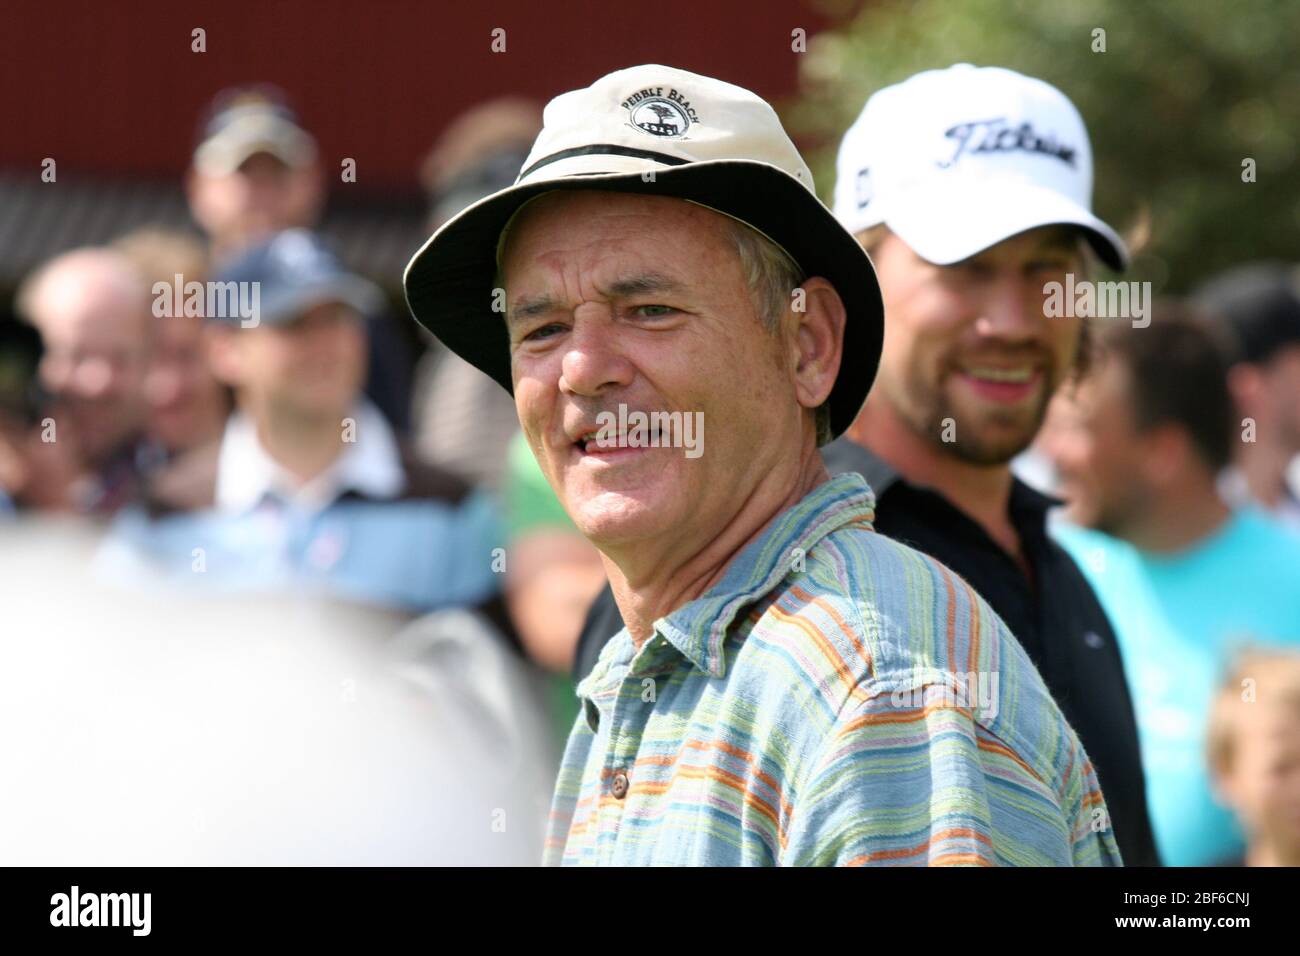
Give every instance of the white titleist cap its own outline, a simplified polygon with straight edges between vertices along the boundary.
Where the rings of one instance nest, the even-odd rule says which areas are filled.
[[[946,69],[923,72],[873,95],[843,140],[838,154],[834,212],[847,229],[855,233],[883,222],[920,256],[937,264],[954,264],[1027,229],[1053,224],[1079,225],[1099,256],[1114,269],[1127,267],[1128,253],[1118,233],[1091,212],[1093,170],[1091,150],[1083,119],[1067,97],[1048,83],[1006,69],[958,64]]]

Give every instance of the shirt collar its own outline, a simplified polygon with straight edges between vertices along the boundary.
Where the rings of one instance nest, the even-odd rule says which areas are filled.
[[[818,486],[791,508],[776,516],[758,539],[750,543],[728,567],[722,580],[705,594],[657,621],[655,630],[696,666],[713,677],[725,676],[723,644],[731,624],[743,609],[775,589],[792,570],[793,563],[808,553],[822,539],[838,529],[852,525],[871,529],[874,515],[875,494],[859,474],[841,474]]]
[[[324,471],[302,486],[265,451],[258,440],[254,424],[246,415],[236,412],[230,416],[224,432],[218,458],[215,498],[216,507],[221,511],[244,512],[256,507],[269,493],[312,511],[324,510],[346,492],[354,491],[370,497],[390,499],[400,494],[406,484],[397,442],[390,427],[375,407],[364,399],[352,411],[355,441],[345,443],[343,453]]]
[[[825,448],[825,456],[829,465],[836,471],[852,470],[862,475],[880,500],[891,487],[897,485],[925,491],[947,500],[946,496],[934,488],[906,480],[894,467],[869,449],[846,438],[841,438]],[[1065,504],[1064,500],[1036,489],[1013,473],[1009,504],[1009,510],[1013,516],[1024,515],[1041,524],[1049,510]]]
[[[822,454],[832,474],[855,472],[863,476],[879,501],[889,488],[901,480],[900,474],[889,464],[867,448],[845,437],[841,437],[823,448]]]

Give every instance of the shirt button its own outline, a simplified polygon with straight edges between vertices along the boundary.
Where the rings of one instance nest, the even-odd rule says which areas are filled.
[[[627,774],[623,771],[619,771],[613,776],[611,784],[611,793],[617,799],[622,800],[627,794],[629,787],[629,782]]]

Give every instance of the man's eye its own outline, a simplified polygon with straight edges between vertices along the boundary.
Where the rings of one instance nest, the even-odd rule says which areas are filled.
[[[964,280],[984,280],[993,275],[994,269],[985,263],[972,261],[968,261],[951,267],[953,275]]]
[[[669,315],[677,311],[674,307],[663,305],[652,304],[639,306],[635,308],[636,312],[644,317],[657,317]]]
[[[535,329],[524,335],[522,341],[533,341],[547,338],[564,328],[558,323],[549,323]]]

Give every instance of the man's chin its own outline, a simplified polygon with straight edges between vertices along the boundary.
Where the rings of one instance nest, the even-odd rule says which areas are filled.
[[[627,547],[661,534],[672,525],[666,517],[666,509],[644,495],[605,490],[585,499],[568,511],[577,528],[586,538],[603,551]]]
[[[986,429],[982,433],[962,435],[958,424],[958,433],[954,441],[941,443],[946,452],[969,464],[985,466],[995,466],[1008,464],[1032,443],[1037,430],[998,430]]]
[[[1045,413],[1045,405],[1020,409],[960,409],[947,412],[930,426],[943,448],[966,463],[990,466],[1007,464],[1031,445],[1040,430]]]
[[[1070,485],[1063,485],[1056,492],[1066,503],[1061,515],[1065,521],[1077,526],[1097,530],[1102,530],[1099,526],[1100,517],[1094,503],[1088,498],[1071,489]]]

